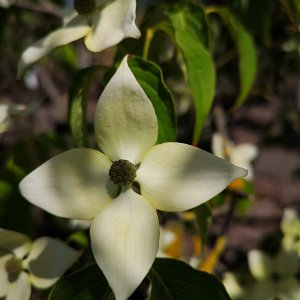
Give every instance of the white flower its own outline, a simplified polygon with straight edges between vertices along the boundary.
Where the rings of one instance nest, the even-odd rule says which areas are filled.
[[[297,212],[298,211],[296,211],[292,209],[288,208],[284,210],[283,216],[281,222],[281,229],[283,233],[282,243],[283,247],[286,251],[293,251],[297,252],[300,257],[300,218]]]
[[[24,105],[12,104],[6,104],[2,103],[1,105],[0,103],[0,134],[5,132],[11,129],[13,117],[21,111],[25,109],[25,107]]]
[[[245,299],[245,297],[246,291],[245,286],[242,285],[241,280],[242,282],[241,277],[243,277],[239,275],[231,272],[225,272],[223,276],[223,283],[227,291],[231,298],[231,299],[236,300]],[[257,299],[252,299],[255,300]]]
[[[247,175],[246,171],[193,146],[173,142],[156,145],[158,130],[157,118],[152,104],[128,67],[126,57],[104,90],[98,102],[95,117],[95,138],[103,153],[93,149],[80,148],[68,151],[54,157],[25,177],[20,184],[21,193],[32,203],[58,216],[76,219],[93,219],[90,232],[92,250],[96,261],[105,275],[114,293],[117,300],[127,299],[142,281],[151,267],[158,251],[159,235],[159,224],[156,209],[173,212],[182,211],[195,207],[208,200],[221,191],[235,178]],[[132,188],[133,181],[139,184],[140,193],[135,192]]]
[[[7,8],[14,4],[15,0],[0,0],[0,7],[4,7]]]
[[[78,14],[75,10],[68,11],[64,18],[63,26],[37,42],[25,50],[21,57],[18,67],[18,74],[21,75],[26,67],[37,61],[58,46],[65,45],[81,38],[85,37],[84,41],[87,48],[93,52],[98,52],[115,45],[127,37],[140,38],[140,32],[135,24],[136,12],[136,0],[92,0],[83,2],[94,2],[95,8],[87,15]]]
[[[240,145],[235,145],[230,141],[224,137],[219,133],[214,133],[212,139],[212,150],[215,155],[222,158],[227,159],[233,164],[237,165],[244,168],[248,170],[248,174],[246,177],[247,180],[252,180],[253,176],[253,171],[252,167],[251,162],[258,154],[258,150],[256,146],[252,144],[248,143],[238,144]]]
[[[78,257],[78,252],[69,247],[62,242],[53,238],[45,237],[39,238],[33,242],[26,236],[20,233],[3,229],[0,229],[0,298],[7,296],[5,300],[29,300],[31,291],[31,285],[39,289],[46,289],[53,285],[70,266],[75,262]]]
[[[299,282],[295,277],[299,268],[299,262],[298,257],[295,252],[286,252],[281,250],[273,259],[260,250],[253,250],[248,253],[248,262],[251,273],[257,281],[249,289],[247,293],[247,299],[264,300],[282,299],[291,300],[300,300],[300,286]]]

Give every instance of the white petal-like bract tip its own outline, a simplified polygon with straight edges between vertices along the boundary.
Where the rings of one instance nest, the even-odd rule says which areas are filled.
[[[23,53],[20,59],[18,66],[18,76],[20,77],[26,68],[37,61],[50,52],[55,48],[59,46],[65,45],[69,43],[79,39],[85,36],[89,32],[90,28],[84,18],[77,16],[69,23],[64,27],[52,32],[44,38],[40,40],[33,45],[26,49]]]
[[[106,277],[114,293],[117,300],[126,300],[134,291],[142,281],[147,274],[153,263],[158,250],[159,236],[159,226],[158,219],[155,208],[150,205],[145,199],[131,190],[123,192],[99,213],[99,214],[93,221],[91,228],[91,238],[92,250],[96,261]]]
[[[124,39],[128,37],[135,38],[139,38],[141,34],[135,24],[136,12],[136,0],[115,0],[108,4],[102,9],[95,14],[91,30],[85,39],[85,43],[88,49],[93,52],[99,52],[105,49],[116,45]]]
[[[147,152],[137,172],[137,180],[141,187],[141,193],[147,199],[159,210],[174,212],[187,210],[195,207],[207,201],[222,191],[230,183],[236,178],[246,176],[247,170],[237,167],[226,161],[198,148],[189,145],[178,143],[165,143],[155,146]]]
[[[121,159],[125,159],[134,164],[139,163],[146,152],[150,148],[157,142],[158,126],[155,112],[151,102],[137,81],[128,65],[126,55],[116,72],[107,85],[101,95],[97,105],[95,116],[95,132],[97,141],[100,148],[111,160],[115,161]]]

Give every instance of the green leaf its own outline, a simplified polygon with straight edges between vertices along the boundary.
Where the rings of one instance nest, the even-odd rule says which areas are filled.
[[[207,238],[207,234],[209,226],[211,225],[212,217],[211,211],[207,203],[205,203],[193,209],[196,215],[197,224],[199,229],[199,233],[201,238],[201,242],[203,246],[204,245]]]
[[[78,61],[77,54],[75,48],[73,44],[69,44],[65,45],[55,48],[53,52],[52,51],[52,56],[56,58],[61,63],[65,66],[69,67],[70,69],[76,71],[74,70],[78,69]]]
[[[76,74],[69,93],[69,104],[68,119],[71,130],[74,138],[78,146],[82,147],[87,145],[87,139],[86,132],[87,134],[86,123],[86,113],[87,101],[89,93],[90,85],[94,75],[101,68],[93,66],[82,70]]]
[[[228,27],[229,31],[238,50],[239,56],[240,85],[240,90],[239,95],[236,101],[236,106],[239,106],[244,103],[254,82],[256,74],[257,67],[256,50],[254,42],[252,38],[241,23],[239,21],[227,8],[215,8],[215,12],[219,14],[225,23]]]
[[[244,199],[239,199],[236,204],[236,209],[240,217],[241,216],[242,216],[248,212],[251,207],[253,203],[247,198],[242,198]]]
[[[201,299],[210,300],[230,300],[229,296],[221,282],[214,276],[208,273],[196,270],[184,262],[176,260],[163,258],[157,258],[154,263],[148,275],[152,285],[150,300],[197,300]]]
[[[134,57],[130,57],[128,60],[128,64],[135,77],[142,88],[152,103],[158,120],[158,124],[159,130],[157,143],[169,142],[176,140],[176,121],[173,98],[170,92],[163,81],[162,74],[159,67],[153,63],[151,63],[140,58]]]
[[[33,220],[32,216],[31,207],[29,203],[20,195],[18,188],[19,179],[15,177],[12,173],[6,170],[2,170],[0,176],[0,223],[2,228],[8,229],[16,231],[21,232],[27,235],[32,236],[33,230]]]
[[[188,2],[183,2],[171,9],[166,13],[174,32],[174,37],[176,45],[185,61],[187,69],[188,83],[194,98],[195,104],[195,110],[196,116],[193,137],[193,143],[197,144],[199,140],[202,130],[212,105],[214,95],[215,83],[215,70],[212,58],[208,48],[208,29],[204,11],[201,6]],[[165,30],[166,33],[170,35],[170,30]]]
[[[107,281],[99,267],[95,264],[86,267],[59,280],[53,287],[49,296],[49,300],[92,300],[96,299],[107,300],[113,300],[114,298],[113,294],[107,282]]]
[[[232,8],[234,14],[240,18],[243,22],[243,23],[251,32],[256,33],[258,38],[262,40],[265,46],[269,48],[271,46],[271,42],[272,37],[271,30],[272,14],[273,14],[271,6],[273,1],[271,0],[263,0],[265,1],[257,0],[253,0],[246,2],[248,3],[238,0]]]

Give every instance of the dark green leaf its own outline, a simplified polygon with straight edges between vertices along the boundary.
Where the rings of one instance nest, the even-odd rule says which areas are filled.
[[[249,198],[242,198],[244,199],[239,199],[236,204],[236,209],[239,215],[241,216],[247,213],[251,207],[253,203],[251,202]]]
[[[34,147],[30,148],[31,152],[31,157],[29,154],[29,148],[26,147],[22,141],[14,145],[9,151],[0,153],[0,161],[2,158],[2,166],[0,170],[0,227],[11,230],[21,232],[33,238],[34,224],[32,216],[32,205],[21,196],[19,188],[19,184],[22,179],[28,172],[32,170],[31,161],[34,151]],[[37,159],[38,154],[35,158]]]
[[[12,173],[6,170],[2,170],[0,176],[0,221],[1,227],[7,229],[21,232],[27,235],[32,236],[33,228],[32,216],[31,211],[31,207],[29,203],[21,196],[18,187],[19,179],[15,177]]]
[[[175,116],[174,105],[172,95],[164,83],[160,69],[158,66],[152,63],[145,61],[140,58],[134,57],[130,57],[128,60],[128,64],[135,77],[142,88],[152,103],[157,116],[159,129],[158,139],[158,143],[169,142],[176,140],[176,120]]]
[[[271,32],[272,10],[271,6],[273,1],[271,0],[263,0],[265,1],[257,0],[253,0],[246,2],[248,3],[238,0],[235,4],[233,8],[234,14],[238,16],[242,20],[244,25],[252,32],[258,34],[258,37],[261,38],[265,45],[265,46],[270,47],[271,45],[271,38],[272,40]]]
[[[97,299],[106,300],[110,300],[114,299],[113,294],[108,284],[106,279],[100,269],[95,263],[85,268],[60,279],[54,286],[49,296],[49,300],[93,300]]]
[[[201,238],[201,242],[203,246],[205,242],[206,241],[208,229],[211,223],[212,217],[211,211],[207,203],[205,203],[193,209],[196,215],[197,224],[199,229],[199,233]]]
[[[231,300],[221,282],[214,276],[208,273],[196,270],[184,262],[176,260],[163,258],[157,258],[154,263],[148,275],[150,279],[152,286],[150,300],[197,300],[201,299],[210,300]]]
[[[245,101],[255,79],[257,66],[256,49],[252,38],[240,22],[234,16],[228,9],[224,8],[216,8],[216,12],[220,15],[224,22],[228,27],[239,53],[239,59],[240,81],[240,90],[238,98],[236,101],[236,106],[240,105]]]
[[[95,74],[100,68],[98,67],[91,67],[84,69],[77,73],[70,89],[69,98],[69,108],[68,119],[72,133],[77,144],[77,145],[81,147],[86,146],[87,142],[86,131],[86,113],[87,101],[89,93],[90,86],[92,79]]]
[[[168,11],[167,15],[173,29],[175,42],[185,61],[187,69],[188,82],[195,101],[196,118],[193,136],[193,143],[197,144],[199,140],[201,132],[211,107],[214,95],[215,83],[215,70],[211,55],[208,49],[208,28],[203,9],[198,5],[188,2],[183,2],[174,8]],[[170,35],[170,29],[164,31]]]

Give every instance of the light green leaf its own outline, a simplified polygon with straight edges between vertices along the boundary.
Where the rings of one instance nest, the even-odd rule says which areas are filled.
[[[161,258],[157,258],[154,263],[148,275],[152,284],[150,300],[197,300],[201,299],[210,300],[230,300],[225,288],[219,280],[211,274],[194,269],[184,262],[172,259]]]
[[[213,101],[215,85],[215,70],[211,55],[208,49],[208,29],[204,11],[201,6],[188,2],[183,2],[171,9],[166,13],[174,33],[174,37],[170,36],[170,37],[175,39],[175,42],[185,61],[187,69],[188,83],[194,98],[196,115],[193,137],[193,143],[197,145],[202,130],[210,110]],[[164,31],[170,35],[170,29]]]
[[[229,31],[238,50],[239,56],[240,85],[240,90],[239,95],[236,101],[236,106],[239,106],[244,103],[254,82],[256,74],[257,67],[256,50],[254,42],[250,35],[236,17],[226,8],[214,8],[215,12],[219,14],[224,22],[228,27]]]
[[[97,299],[106,300],[110,300],[114,299],[113,294],[108,284],[106,279],[100,269],[96,264],[91,264],[93,265],[88,266],[83,269],[64,277],[57,282],[52,289],[48,299],[51,300],[92,300]]]
[[[70,70],[74,70],[78,69],[78,60],[76,52],[76,50],[73,44],[68,44],[57,48],[53,50],[52,56],[56,58],[61,63],[65,66],[66,66],[72,69]]]
[[[159,129],[158,138],[157,142],[159,143],[175,141],[176,137],[176,121],[173,98],[172,95],[166,86],[163,80],[162,75],[160,68],[156,65],[152,63],[146,61],[140,58],[134,57],[130,57],[128,60],[128,64],[135,77],[142,88],[152,103],[158,120],[158,125]]]
[[[86,128],[86,113],[87,101],[89,93],[90,86],[92,79],[95,74],[101,68],[97,67],[89,67],[78,72],[75,77],[69,92],[69,106],[68,119],[73,136],[78,146],[82,147],[87,145]]]

